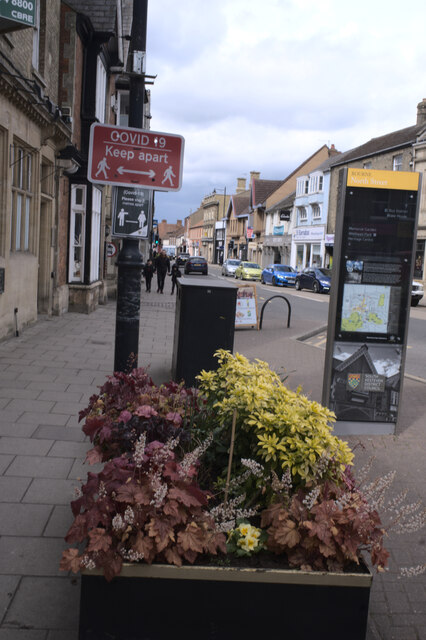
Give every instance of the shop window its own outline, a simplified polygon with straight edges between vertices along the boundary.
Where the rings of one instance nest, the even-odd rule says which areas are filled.
[[[304,265],[304,245],[297,245],[296,254],[296,269],[299,270],[303,269]]]
[[[83,282],[84,274],[84,254],[85,232],[86,200],[86,186],[82,185],[72,185],[71,190],[70,238],[69,263],[69,282]]]
[[[33,157],[31,151],[15,144],[12,148],[12,207],[11,230],[11,238],[10,247],[12,252],[23,251],[29,251],[32,238],[33,216]]]
[[[321,245],[319,244],[313,244],[312,247],[312,266],[314,266],[318,268],[322,266],[321,255]]]

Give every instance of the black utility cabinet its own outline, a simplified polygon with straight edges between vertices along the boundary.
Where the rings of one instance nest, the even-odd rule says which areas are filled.
[[[172,378],[179,382],[184,379],[186,386],[196,386],[195,376],[199,374],[202,369],[208,370],[217,368],[217,360],[214,356],[215,351],[221,348],[233,351],[237,287],[230,283],[201,276],[195,276],[178,279],[172,367]]]

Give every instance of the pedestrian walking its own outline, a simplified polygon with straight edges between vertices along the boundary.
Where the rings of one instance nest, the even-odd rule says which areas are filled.
[[[173,294],[177,283],[177,279],[183,276],[178,266],[177,262],[176,262],[172,265],[171,270],[171,274],[170,272],[171,277],[172,287],[171,294]]]
[[[158,284],[157,293],[163,293],[163,291],[165,278],[167,273],[170,274],[170,261],[165,251],[162,250],[155,260],[155,270],[157,274],[157,286]]]
[[[154,271],[154,266],[152,262],[153,261],[149,259],[144,267],[143,271],[143,275],[145,279],[146,288],[146,292],[150,292],[151,290],[151,282],[153,277]]]

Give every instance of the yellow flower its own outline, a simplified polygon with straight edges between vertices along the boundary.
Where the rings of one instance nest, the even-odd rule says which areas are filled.
[[[242,536],[247,536],[249,533],[251,528],[252,528],[250,524],[246,523],[243,523],[239,525],[238,530]]]
[[[247,551],[251,551],[255,549],[258,545],[259,544],[258,539],[252,536],[246,536],[244,537],[239,539],[238,542],[238,546],[240,546],[243,550]]]

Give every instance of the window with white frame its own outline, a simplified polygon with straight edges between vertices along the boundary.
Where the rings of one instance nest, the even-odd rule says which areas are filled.
[[[393,170],[396,171],[402,171],[403,156],[402,154],[398,154],[393,157]]]
[[[307,194],[308,194],[309,190],[309,180],[307,180],[309,179],[305,180],[305,184],[304,193]]]
[[[91,243],[90,266],[90,281],[93,282],[99,280],[99,274],[100,244],[101,215],[102,191],[94,186],[92,196],[92,206],[91,229]]]
[[[321,209],[319,205],[317,204],[313,204],[312,207],[312,217],[314,220],[320,218],[321,218]]]
[[[97,61],[96,86],[96,101],[95,116],[101,123],[105,122],[106,93],[107,81],[107,75],[105,67],[100,56],[98,56]]]
[[[318,178],[318,191],[322,191],[323,189],[323,177],[321,174]]]
[[[299,196],[304,194],[305,190],[305,182],[306,178],[304,177],[299,177],[297,181],[296,191],[296,195]]]
[[[299,221],[302,222],[306,221],[308,217],[306,207],[298,207],[299,217]]]
[[[84,274],[84,255],[85,233],[86,199],[86,185],[71,185],[71,203],[70,226],[69,274],[69,282],[83,282]]]
[[[19,145],[12,146],[12,168],[13,172],[12,185],[12,205],[11,228],[11,240],[10,245],[11,251],[30,251],[33,210],[33,159],[32,152],[28,149]]]

